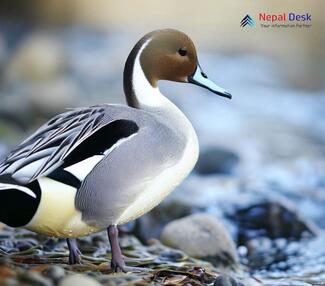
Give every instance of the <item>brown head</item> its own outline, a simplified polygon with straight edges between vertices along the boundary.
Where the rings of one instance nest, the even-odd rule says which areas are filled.
[[[137,107],[133,86],[136,61],[138,61],[147,80],[152,87],[157,87],[158,80],[169,80],[179,82],[192,83],[204,87],[217,94],[231,99],[231,95],[224,90],[213,83],[201,69],[199,65],[195,47],[191,39],[185,34],[179,31],[172,29],[165,29],[151,32],[144,36],[135,46],[131,52],[125,64],[124,77],[124,89],[129,105]]]

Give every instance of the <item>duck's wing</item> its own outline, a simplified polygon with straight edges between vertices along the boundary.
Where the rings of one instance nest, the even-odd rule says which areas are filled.
[[[74,109],[59,115],[55,117],[44,125],[12,151],[0,165],[0,175],[9,174],[17,181],[24,184],[28,183],[42,176],[46,176],[61,166],[65,166],[74,164],[96,154],[102,154],[110,148],[119,140],[127,137],[137,132],[138,128],[137,123],[129,119],[122,119],[118,116],[119,112],[114,111],[120,107],[123,111],[123,107],[117,105],[109,108],[106,106],[97,106],[86,108]]]

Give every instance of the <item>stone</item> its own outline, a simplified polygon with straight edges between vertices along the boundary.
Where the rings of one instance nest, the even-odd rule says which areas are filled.
[[[238,164],[240,160],[238,155],[232,151],[224,148],[216,147],[210,147],[201,152],[197,163],[195,167],[195,171],[201,175],[222,174],[230,174],[234,173],[235,168]]]
[[[148,213],[138,219],[131,230],[134,235],[142,241],[144,242],[150,239],[159,237],[161,233],[164,226],[171,221],[178,219],[191,214],[195,209],[192,205],[184,203],[184,201],[178,200],[169,200],[167,199],[158,206]]]
[[[52,281],[47,278],[43,277],[40,273],[36,272],[26,271],[20,275],[18,280],[21,282],[26,283],[29,285],[36,286],[51,286],[53,285]]]
[[[101,284],[95,280],[85,275],[70,275],[63,279],[59,284],[59,286],[77,286],[75,285],[82,286],[100,286]]]
[[[63,48],[55,38],[46,34],[38,32],[39,33],[34,33],[27,37],[16,50],[6,70],[6,78],[10,80],[29,81],[42,81],[50,79],[62,73],[66,67],[66,60]]]
[[[265,236],[273,239],[280,238],[300,239],[307,236],[314,236],[318,234],[319,230],[313,223],[302,218],[292,206],[279,202],[262,202],[264,203],[255,204],[249,207],[238,210],[233,217],[235,222],[239,225],[239,235],[238,239],[240,244],[244,244],[251,239]]]
[[[55,265],[53,265],[51,266],[45,270],[43,274],[47,277],[54,281],[57,284],[65,275],[65,271],[62,267]]]
[[[224,274],[218,276],[215,281],[213,285],[214,286],[245,286],[241,283],[238,283],[235,278],[232,277],[228,275]]]
[[[35,244],[30,242],[31,241],[21,240],[17,242],[16,245],[16,249],[17,247],[19,251],[25,251],[35,246]]]
[[[207,214],[194,214],[183,218],[173,221],[166,225],[161,234],[161,241],[166,245],[183,251],[191,256],[209,261],[215,265],[223,264],[224,265],[231,265],[237,263],[238,259],[236,251],[235,245],[230,235],[221,222],[214,216]]]

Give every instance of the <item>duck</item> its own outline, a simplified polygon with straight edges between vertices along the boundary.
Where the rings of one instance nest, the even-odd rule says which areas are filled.
[[[189,120],[179,108],[160,92],[157,81],[164,80],[193,84],[204,88],[217,95],[231,99],[231,94],[211,81],[201,68],[193,41],[184,33],[174,29],[163,29],[150,32],[141,38],[135,45],[126,60],[123,75],[123,86],[127,104],[105,104],[82,108],[70,109],[52,118],[10,152],[0,164],[0,221],[10,227],[27,229],[51,237],[66,238],[69,251],[69,264],[81,263],[81,253],[78,248],[76,238],[106,230],[111,248],[111,268],[115,271],[126,271],[127,269],[118,240],[119,226],[136,219],[154,208],[184,180],[193,168],[198,158],[199,148],[197,135]]]

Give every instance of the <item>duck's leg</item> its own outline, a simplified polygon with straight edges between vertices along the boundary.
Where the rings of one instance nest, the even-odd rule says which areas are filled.
[[[118,229],[116,225],[112,225],[108,227],[107,231],[110,244],[111,248],[112,257],[111,262],[111,267],[115,272],[119,272],[120,271],[126,272],[126,268],[124,260],[122,256],[122,254],[120,246],[118,240]]]
[[[81,264],[81,256],[80,258],[81,253],[79,249],[78,250],[77,242],[75,238],[67,238],[67,243],[69,250],[69,263],[70,265],[77,264]]]

